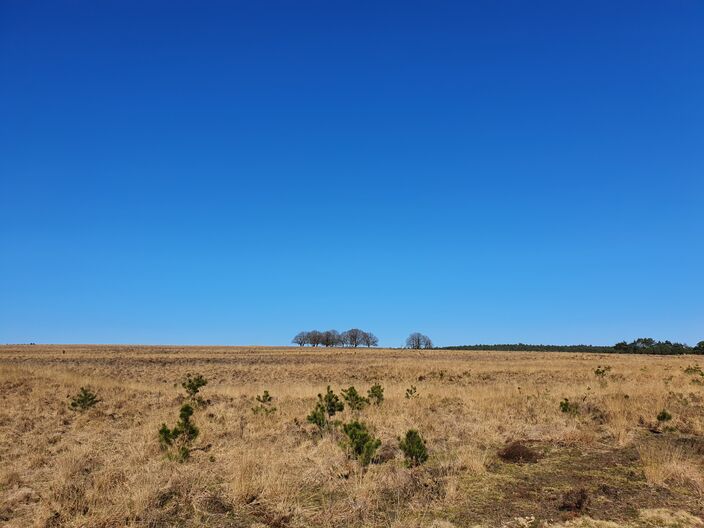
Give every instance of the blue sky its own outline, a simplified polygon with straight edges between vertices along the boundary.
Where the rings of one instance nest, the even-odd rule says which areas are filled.
[[[286,344],[298,330],[359,327],[376,332],[382,345],[399,346],[411,331],[425,332],[439,345],[506,342],[606,344],[642,336],[696,343],[704,336],[704,4],[697,1],[493,2],[178,2],[8,1],[0,4],[0,342],[243,344]]]

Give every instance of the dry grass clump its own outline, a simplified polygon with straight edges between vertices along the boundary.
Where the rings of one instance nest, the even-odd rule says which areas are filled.
[[[690,526],[703,513],[704,387],[685,372],[691,358],[573,354],[382,350],[321,350],[281,348],[187,348],[157,347],[26,346],[0,348],[0,525],[12,527],[167,527],[445,527],[458,526],[515,527],[582,526],[617,527]],[[368,466],[352,451],[341,426],[319,428],[305,420],[328,385],[341,399],[347,394],[345,409],[331,418],[347,424],[359,420],[381,443]],[[192,419],[199,431],[185,460],[170,459],[160,446],[158,432],[164,422],[172,428],[184,402],[193,404]],[[398,446],[409,430],[418,430],[430,456],[414,468]],[[100,400],[79,410],[70,404],[84,386]],[[372,385],[383,387],[383,402],[364,401]],[[561,412],[560,403],[566,399],[577,404],[569,413]],[[664,408],[673,417],[665,423],[656,419]],[[405,398],[410,386],[416,386],[416,395]],[[596,367],[612,367],[595,376]],[[355,411],[348,407],[351,400],[359,402]]]
[[[662,486],[672,483],[684,486],[693,486],[700,494],[704,494],[704,475],[701,457],[694,456],[678,446],[667,445],[661,442],[642,445],[638,449],[642,463],[643,471],[648,482]]]

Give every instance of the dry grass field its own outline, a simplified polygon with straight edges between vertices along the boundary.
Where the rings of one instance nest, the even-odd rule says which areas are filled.
[[[272,348],[77,346],[0,346],[0,525],[11,527],[364,527],[704,527],[704,376],[686,371],[698,358],[547,353]],[[382,441],[379,460],[365,468],[346,455],[340,430],[320,434],[306,419],[318,395],[329,384],[336,393],[352,384],[364,394],[376,382],[384,387],[385,401],[357,413]],[[157,435],[162,422],[174,426],[185,394],[180,381],[188,372],[204,374],[209,383],[200,391],[207,403],[196,407],[193,420],[200,430],[190,457],[185,463],[166,458]],[[406,467],[397,439],[413,427],[426,439],[430,459],[419,467]],[[91,387],[102,401],[82,413],[72,409],[68,401],[83,386]],[[278,411],[268,415],[252,413],[255,395],[270,391]],[[506,445],[519,441],[536,459],[529,462],[500,456]],[[563,398],[579,405],[575,412],[561,412]],[[596,367],[611,366],[603,380],[594,374]],[[664,408],[673,416],[668,422],[655,419]],[[347,422],[355,417],[347,407],[339,419]],[[417,388],[416,398],[404,396],[411,384]]]

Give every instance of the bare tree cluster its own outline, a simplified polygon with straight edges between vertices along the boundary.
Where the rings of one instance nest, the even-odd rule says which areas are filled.
[[[433,344],[431,340],[428,336],[416,332],[411,334],[410,334],[406,340],[406,347],[413,349],[426,349],[433,348]]]
[[[335,330],[330,330],[322,332],[317,330],[305,331],[300,332],[292,339],[292,343],[302,346],[309,345],[314,347],[319,346],[331,347],[335,346],[352,347],[365,346],[370,347],[378,345],[378,339],[373,333],[354,328],[341,333]]]

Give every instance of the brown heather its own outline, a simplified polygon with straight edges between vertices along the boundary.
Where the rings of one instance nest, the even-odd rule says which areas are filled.
[[[602,527],[699,527],[704,509],[704,386],[683,370],[697,358],[546,353],[272,348],[79,346],[0,346],[0,525],[10,527],[408,527]],[[345,455],[338,432],[321,435],[304,419],[328,384],[337,392],[353,384],[363,395],[375,382],[384,386],[384,403],[366,406],[358,415],[383,442],[379,452],[384,461],[363,468]],[[180,381],[188,373],[202,373],[209,381],[199,394],[210,404],[197,406],[192,419],[200,431],[190,458],[184,463],[168,459],[160,448],[157,432],[162,423],[174,424],[184,399]],[[397,440],[409,429],[417,429],[426,441],[430,457],[421,467],[406,468]],[[91,388],[102,401],[83,412],[72,410],[68,403],[83,385]],[[278,410],[270,415],[252,413],[255,396],[268,389]],[[536,457],[498,457],[508,447],[520,445]],[[564,397],[580,406],[576,415],[559,411]],[[593,373],[598,364],[613,367],[603,383]],[[673,417],[663,426],[655,418],[665,408]],[[415,384],[418,397],[405,399],[405,390]],[[342,420],[355,418],[346,408]]]

